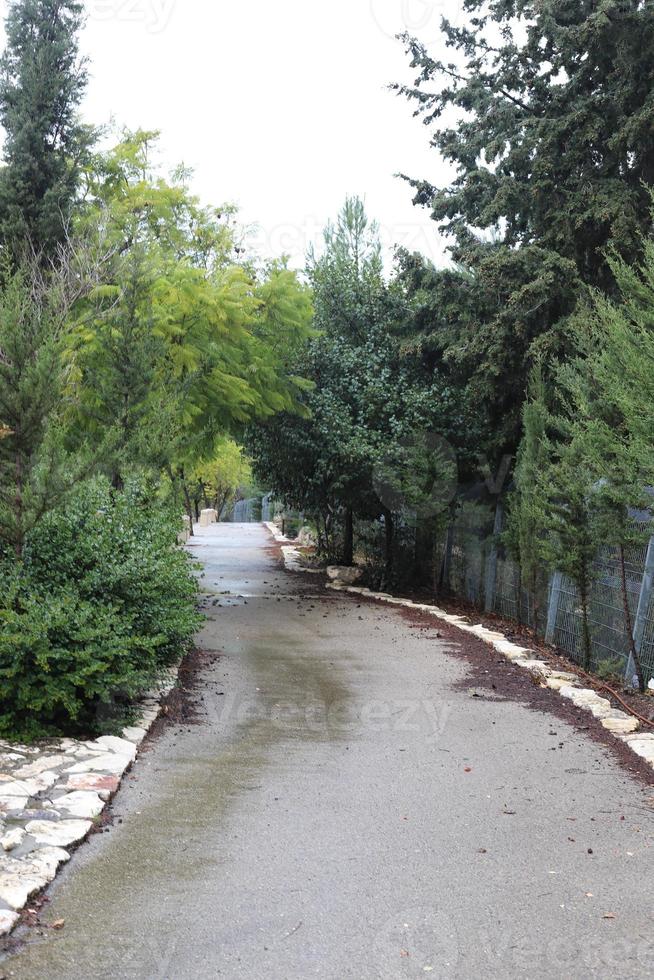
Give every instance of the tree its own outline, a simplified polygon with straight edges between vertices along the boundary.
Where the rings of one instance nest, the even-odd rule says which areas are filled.
[[[0,64],[0,119],[6,134],[4,153],[6,165],[0,176],[0,237],[16,253],[22,253],[26,246],[38,253],[52,254],[65,237],[72,214],[82,166],[94,137],[92,129],[78,121],[78,111],[87,85],[87,73],[84,61],[80,59],[78,39],[83,23],[83,4],[74,0],[12,0],[6,20],[7,45]]]
[[[594,578],[594,563],[598,552],[599,542],[592,504],[593,475],[586,464],[582,450],[577,440],[559,438],[551,466],[541,475],[547,484],[549,496],[547,507],[547,533],[543,540],[544,556],[549,565],[566,575],[574,582],[578,589],[582,624],[582,647],[583,665],[586,670],[591,668],[592,640],[590,625],[590,605],[591,589]]]
[[[565,324],[587,285],[615,292],[615,281],[605,253],[609,246],[630,263],[640,255],[640,234],[651,226],[646,185],[654,182],[654,131],[651,126],[650,94],[654,83],[654,7],[636,0],[466,0],[467,23],[458,28],[445,19],[442,30],[449,57],[435,60],[417,40],[404,38],[417,78],[414,85],[396,87],[410,99],[427,125],[435,127],[432,144],[457,170],[449,186],[437,187],[422,179],[411,179],[416,203],[431,209],[434,219],[454,238],[453,257],[468,274],[476,299],[453,333],[443,335],[439,353],[448,364],[455,364],[490,424],[490,452],[514,452],[520,435],[520,412],[529,371],[536,358],[565,355]]]
[[[412,309],[399,278],[387,283],[383,278],[377,230],[367,219],[362,201],[348,198],[336,225],[327,226],[322,255],[310,255],[309,274],[314,293],[314,325],[319,335],[310,340],[294,365],[296,372],[314,383],[304,396],[305,416],[282,414],[266,424],[250,428],[248,444],[260,482],[283,498],[289,505],[316,515],[334,554],[334,525],[340,526],[339,559],[351,564],[357,520],[382,521],[385,537],[384,578],[387,582],[393,571],[395,525],[401,510],[403,520],[419,501],[433,496],[433,487],[439,478],[451,486],[451,468],[429,465],[440,461],[424,436],[434,432],[448,439],[461,423],[458,405],[440,375],[426,374],[405,335],[410,331]],[[409,471],[423,479],[407,479]]]
[[[178,171],[167,181],[150,166],[149,156],[155,133],[125,134],[123,142],[104,157],[98,157],[87,177],[87,195],[78,226],[85,234],[94,229],[113,257],[105,281],[80,310],[69,348],[72,388],[78,408],[74,422],[82,439],[91,434],[110,449],[109,465],[117,487],[130,469],[166,472],[184,500],[189,517],[193,518],[191,471],[213,459],[225,434],[236,432],[252,419],[299,409],[304,382],[289,369],[295,349],[310,335],[311,305],[309,289],[280,261],[259,269],[239,260],[230,209],[204,208],[186,187],[186,173]]]
[[[608,259],[619,290],[619,298],[613,300],[596,291],[574,321],[578,356],[561,367],[558,373],[559,385],[567,400],[569,424],[574,430],[580,456],[592,477],[592,504],[599,542],[616,555],[626,640],[641,691],[645,690],[646,678],[634,634],[634,621],[627,576],[627,551],[642,544],[652,534],[651,487],[654,481],[654,458],[649,395],[654,391],[654,243],[648,238],[643,245],[644,262],[632,267],[614,254]]]
[[[252,469],[250,461],[245,454],[243,447],[230,438],[223,438],[217,445],[214,457],[195,468],[190,475],[190,481],[196,488],[193,500],[196,511],[196,519],[199,519],[199,509],[201,503],[216,510],[220,520],[224,518],[236,500],[240,491],[252,483]]]
[[[85,272],[76,265],[75,256],[70,253],[56,268],[46,272],[34,261],[15,270],[4,266],[0,291],[0,428],[3,436],[0,440],[0,545],[9,546],[20,558],[28,533],[46,513],[58,505],[69,490],[86,472],[81,445],[77,454],[67,452],[65,446],[65,400],[66,370],[62,354],[70,311],[85,289],[91,288]]]
[[[547,549],[545,538],[548,528],[548,515],[550,491],[548,484],[548,474],[552,464],[552,446],[549,434],[551,420],[546,400],[542,371],[539,364],[532,372],[527,399],[523,407],[523,436],[518,452],[514,475],[514,491],[509,495],[506,540],[520,567],[519,590],[526,589],[532,601],[534,631],[539,632],[539,598]],[[520,616],[520,591],[517,606]]]

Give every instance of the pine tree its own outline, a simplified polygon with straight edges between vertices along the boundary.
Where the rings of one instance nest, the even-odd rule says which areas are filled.
[[[62,354],[68,316],[82,286],[78,274],[63,264],[46,276],[35,261],[14,271],[6,265],[0,272],[0,437],[0,547],[11,548],[19,558],[22,554],[26,535],[48,511],[55,507],[83,472],[82,454],[73,458],[65,450],[64,393],[66,371]]]
[[[548,489],[545,481],[547,472],[552,463],[552,447],[548,432],[551,422],[546,400],[542,368],[539,363],[534,369],[531,376],[527,400],[523,408],[523,437],[519,448],[514,477],[515,488],[509,497],[506,542],[520,565],[519,588],[527,590],[532,602],[534,630],[539,631],[539,595],[546,554],[545,535],[548,523]],[[520,614],[520,593],[518,599],[518,610]]]
[[[583,665],[586,670],[590,669],[592,657],[592,639],[590,625],[590,601],[591,589],[594,578],[594,564],[598,550],[598,540],[591,503],[593,477],[584,463],[583,454],[577,440],[559,442],[553,463],[542,475],[548,486],[547,520],[548,529],[544,539],[544,555],[550,566],[563,573],[574,582],[578,590],[582,624],[582,643]]]
[[[654,184],[654,130],[651,124],[651,94],[654,83],[654,4],[638,0],[464,0],[458,24],[442,21],[443,57],[433,56],[417,39],[404,38],[417,81],[400,89],[433,132],[432,145],[452,166],[455,179],[439,187],[424,179],[411,179],[416,204],[429,208],[442,229],[454,239],[453,258],[470,273],[468,309],[439,340],[441,358],[469,387],[489,423],[489,453],[515,452],[526,378],[537,352],[557,356],[565,353],[564,322],[574,311],[585,284],[615,294],[615,282],[605,253],[610,246],[630,263],[640,256],[640,236],[651,227],[647,186]]]
[[[51,254],[62,241],[70,218],[82,163],[93,139],[93,131],[78,120],[78,111],[87,83],[85,63],[79,56],[78,36],[83,24],[83,4],[74,0],[12,0],[6,20],[7,47],[0,63],[0,121],[6,133],[4,152],[6,166],[0,178],[0,239],[20,255],[27,247],[37,253]]]

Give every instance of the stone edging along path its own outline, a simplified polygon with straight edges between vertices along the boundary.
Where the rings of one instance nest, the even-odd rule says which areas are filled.
[[[321,569],[307,567],[302,564],[300,551],[296,546],[292,545],[290,541],[273,522],[266,522],[264,526],[268,529],[273,536],[276,542],[280,545],[286,569],[292,572],[299,572],[311,574],[322,574],[323,570]]]
[[[589,712],[600,721],[603,727],[628,745],[631,750],[654,769],[654,733],[639,731],[640,723],[635,717],[613,707],[608,699],[602,697],[594,690],[581,687],[580,678],[574,673],[553,669],[543,661],[536,659],[533,651],[510,642],[503,634],[491,630],[481,625],[471,625],[461,616],[450,614],[435,606],[398,598],[386,593],[376,593],[366,588],[332,583],[325,586],[333,590],[346,592],[396,606],[409,608],[432,615],[445,622],[480,639],[510,661],[529,672],[542,686],[550,688],[571,701],[578,707]]]
[[[539,659],[533,651],[510,642],[503,634],[489,629],[481,625],[471,625],[464,617],[450,614],[436,606],[395,597],[387,593],[374,592],[364,587],[343,585],[337,582],[327,584],[326,588],[356,595],[392,605],[413,609],[433,616],[483,641],[508,660],[529,672],[543,686],[555,691],[598,719],[604,728],[627,744],[632,751],[654,769],[654,732],[641,732],[638,719],[620,710],[614,708],[609,700],[600,696],[596,691],[582,687],[577,673],[555,670]],[[302,566],[300,552],[296,547],[282,548],[286,567],[290,571],[305,572],[309,570]],[[266,525],[277,540],[285,540],[275,525]]]
[[[19,921],[21,911],[32,897],[53,881],[60,866],[70,859],[69,848],[84,841],[110,800],[119,788],[121,778],[134,762],[140,745],[161,711],[161,701],[174,689],[178,676],[178,668],[172,668],[166,674],[160,685],[140,702],[140,717],[134,726],[123,729],[122,737],[102,736],[92,741],[79,741],[68,738],[26,746],[0,741],[0,936],[8,934]]]

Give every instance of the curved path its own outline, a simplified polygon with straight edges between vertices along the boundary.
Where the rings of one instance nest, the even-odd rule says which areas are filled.
[[[559,718],[500,697],[476,697],[465,687],[470,665],[447,651],[446,641],[419,632],[398,612],[332,594],[279,570],[267,531],[257,525],[222,525],[201,531],[192,547],[204,563],[209,619],[199,641],[204,650],[223,654],[203,666],[196,723],[169,725],[137,763],[114,802],[115,824],[80,850],[54,886],[45,920],[66,919],[61,931],[25,932],[27,946],[3,963],[0,973],[23,980],[150,978],[331,978],[531,978],[648,977],[654,972],[652,792],[629,776],[608,752]]]

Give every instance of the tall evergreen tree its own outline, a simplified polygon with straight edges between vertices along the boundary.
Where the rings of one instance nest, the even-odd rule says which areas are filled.
[[[79,57],[79,33],[83,24],[83,4],[74,0],[12,0],[6,20],[7,46],[0,62],[0,121],[5,131],[5,168],[0,175],[0,238],[15,252],[24,250],[25,244],[38,253],[51,254],[64,237],[74,201],[82,161],[93,139],[93,130],[79,121],[78,111],[88,81],[84,60]]]
[[[494,447],[499,453],[516,448],[526,376],[538,350],[559,352],[566,348],[561,325],[574,309],[585,284],[612,292],[616,285],[605,252],[610,245],[628,262],[640,254],[640,235],[651,223],[646,185],[654,183],[654,131],[650,96],[654,87],[654,5],[635,0],[465,0],[466,21],[461,27],[443,21],[443,39],[448,50],[444,59],[434,58],[416,39],[404,38],[418,76],[414,85],[400,87],[429,127],[435,127],[433,145],[457,171],[452,183],[438,187],[427,180],[411,179],[416,202],[431,209],[433,216],[454,239],[453,257],[471,274],[478,301],[460,322],[456,337],[445,335],[440,346],[443,360],[458,365],[497,434]]]

